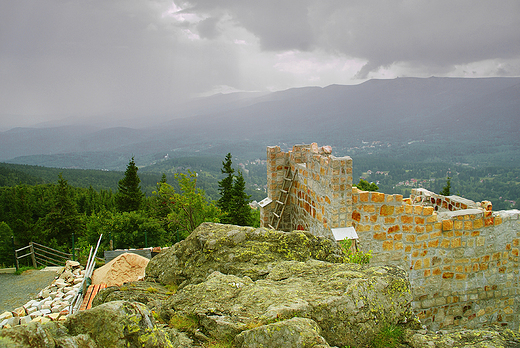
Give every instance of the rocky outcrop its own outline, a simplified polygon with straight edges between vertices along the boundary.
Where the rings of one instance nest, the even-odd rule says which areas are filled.
[[[519,334],[508,330],[468,330],[432,332],[423,329],[412,311],[410,286],[404,270],[393,266],[374,266],[343,263],[342,251],[333,241],[297,231],[291,233],[218,224],[203,224],[187,239],[152,259],[147,268],[147,282],[133,282],[102,290],[95,301],[94,308],[71,315],[63,322],[38,323],[0,330],[0,347],[182,347],[249,347],[384,347],[439,348],[452,347],[520,347]]]
[[[320,328],[321,334],[329,344],[341,346],[361,346],[369,343],[384,325],[391,323],[407,325],[417,322],[411,308],[411,295],[405,272],[395,267],[370,267],[353,264],[336,264],[314,260],[304,262],[294,261],[284,261],[273,267],[265,279],[254,281],[246,276],[225,275],[215,270],[204,282],[189,285],[180,290],[163,304],[162,316],[167,321],[180,315],[197,317],[200,329],[209,336],[219,340],[235,336],[254,327],[276,323],[296,317],[311,319]]]
[[[142,304],[134,302],[114,301],[99,306],[90,310],[82,311],[70,316],[64,323],[51,322],[44,324],[34,322],[27,325],[0,330],[0,347],[6,347],[40,348],[77,347],[106,348],[129,347],[168,348],[177,347],[172,342],[168,333],[157,326],[149,310]]]
[[[277,263],[288,260],[305,261],[311,259],[333,262],[342,262],[345,258],[339,246],[332,240],[322,237],[317,237],[305,231],[283,232],[260,228],[243,227],[211,223],[203,223],[185,240],[162,252],[151,260],[146,269],[146,279],[166,284],[176,284],[181,288],[187,284],[203,282],[213,271],[240,276],[247,276],[254,280],[265,278]]]

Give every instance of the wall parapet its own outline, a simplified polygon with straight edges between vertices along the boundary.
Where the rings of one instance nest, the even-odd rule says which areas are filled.
[[[331,228],[344,227],[354,227],[359,237],[360,248],[365,251],[372,250],[372,264],[395,264],[407,270],[412,287],[414,299],[414,309],[424,324],[432,330],[460,327],[472,328],[498,324],[517,329],[520,324],[520,290],[519,260],[520,238],[520,211],[516,210],[493,212],[491,201],[474,202],[458,196],[443,196],[421,188],[413,189],[409,198],[396,194],[362,191],[352,186],[352,158],[332,156],[330,146],[319,147],[315,143],[308,145],[295,145],[290,152],[282,152],[278,146],[267,148],[268,196],[275,200],[287,170],[297,173],[297,179],[291,190],[288,209],[283,221],[283,230],[305,229],[316,235],[332,237]],[[261,210],[262,222],[264,226],[271,209],[269,205]]]

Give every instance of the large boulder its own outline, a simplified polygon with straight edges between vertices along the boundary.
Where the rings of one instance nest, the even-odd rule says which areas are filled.
[[[235,337],[235,341],[238,347],[249,348],[277,347],[292,348],[306,347],[313,348],[323,348],[330,347],[323,337],[320,335],[321,329],[313,320],[304,318],[293,318],[283,321],[266,325],[241,332],[238,336]]]
[[[331,262],[343,262],[344,254],[335,241],[322,237],[318,237],[304,231],[284,232],[261,228],[243,227],[213,223],[203,223],[185,240],[162,252],[150,260],[146,269],[146,279],[167,284],[177,284],[180,288],[191,283],[199,283],[205,280],[213,271],[240,276],[247,276],[254,280],[265,278],[274,266],[280,262],[289,260],[302,261],[313,259]]]
[[[120,301],[139,302],[146,305],[149,309],[153,310],[157,307],[161,307],[161,302],[165,300],[174,293],[173,291],[157,283],[142,281],[136,281],[134,282],[130,282],[120,286],[113,286],[100,290],[93,300],[92,307],[95,307],[104,303],[115,301]]]
[[[162,315],[165,321],[180,316],[197,316],[200,330],[218,340],[234,337],[244,331],[297,317],[310,319],[320,328],[321,334],[330,345],[358,347],[368,345],[386,324],[398,324],[406,326],[418,323],[411,306],[412,297],[406,272],[394,266],[373,267],[351,264],[333,263],[315,260],[309,260],[305,262],[293,261],[282,261],[273,266],[266,278],[253,281],[249,276],[237,276],[214,271],[204,282],[188,285],[169,298],[163,305]],[[276,343],[272,342],[269,346],[276,347]],[[270,331],[265,328],[258,332]],[[277,342],[280,338],[274,337]]]
[[[160,348],[173,346],[165,332],[156,326],[150,311],[145,305],[136,302],[118,301],[113,301],[98,306],[89,310],[81,311],[69,317],[65,324],[70,335],[88,334],[96,343],[98,347],[155,347]]]

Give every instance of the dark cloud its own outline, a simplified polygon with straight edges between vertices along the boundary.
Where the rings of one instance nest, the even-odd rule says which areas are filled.
[[[210,0],[193,0],[194,10],[203,12],[226,11],[236,22],[259,38],[262,49],[280,51],[297,49],[303,51],[321,49],[369,61],[359,73],[359,77],[366,78],[370,72],[398,62],[416,64],[421,63],[425,69],[431,68],[434,72],[445,70],[457,64],[463,64],[500,57],[506,59],[520,56],[520,2],[515,0],[493,1],[485,0],[445,1],[336,1],[332,0],[308,1],[292,0],[282,1],[227,1],[216,3]]]
[[[214,39],[219,36],[220,32],[217,27],[217,24],[219,20],[220,19],[215,17],[211,17],[201,21],[197,26],[197,29],[199,34],[201,38],[212,39]]]
[[[520,0],[490,0],[403,0],[399,1],[371,0],[261,0],[192,0],[187,2],[126,0],[50,1],[0,1],[0,114],[133,113],[166,113],[174,109],[177,102],[221,86],[230,90],[277,89],[316,84],[350,83],[368,78],[390,75],[422,76],[459,74],[463,76],[518,76],[520,72]]]

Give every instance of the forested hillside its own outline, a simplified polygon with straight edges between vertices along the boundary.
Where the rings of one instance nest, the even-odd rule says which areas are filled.
[[[99,233],[110,234],[117,247],[144,247],[145,235],[149,245],[168,245],[186,236],[187,229],[167,218],[172,212],[169,197],[176,197],[173,201],[186,202],[185,193],[191,192],[201,208],[215,206],[220,197],[219,182],[223,179],[222,168],[222,156],[199,156],[182,158],[160,158],[151,165],[138,168],[139,184],[143,197],[139,210],[124,211],[117,207],[117,195],[120,190],[120,180],[125,176],[125,172],[52,168],[23,165],[0,164],[0,240],[10,246],[10,236],[14,234],[17,246],[22,246],[31,241],[41,242],[54,247],[65,249],[70,248],[72,230],[76,231],[80,247],[85,248],[95,242]],[[421,187],[440,193],[450,178],[451,193],[476,201],[491,200],[494,210],[520,208],[520,167],[475,167],[468,164],[422,163],[372,155],[353,156],[354,184],[361,179],[377,184],[380,192],[402,194],[407,198],[412,188]],[[253,200],[260,200],[266,197],[266,160],[241,160],[235,157],[233,161],[234,173],[243,175],[246,194]],[[56,231],[63,224],[72,226],[67,235],[59,235]],[[55,214],[66,206],[70,216],[65,218]],[[12,257],[5,253],[2,263],[9,264]],[[210,219],[218,219],[214,212]],[[108,245],[106,239],[103,248]]]

